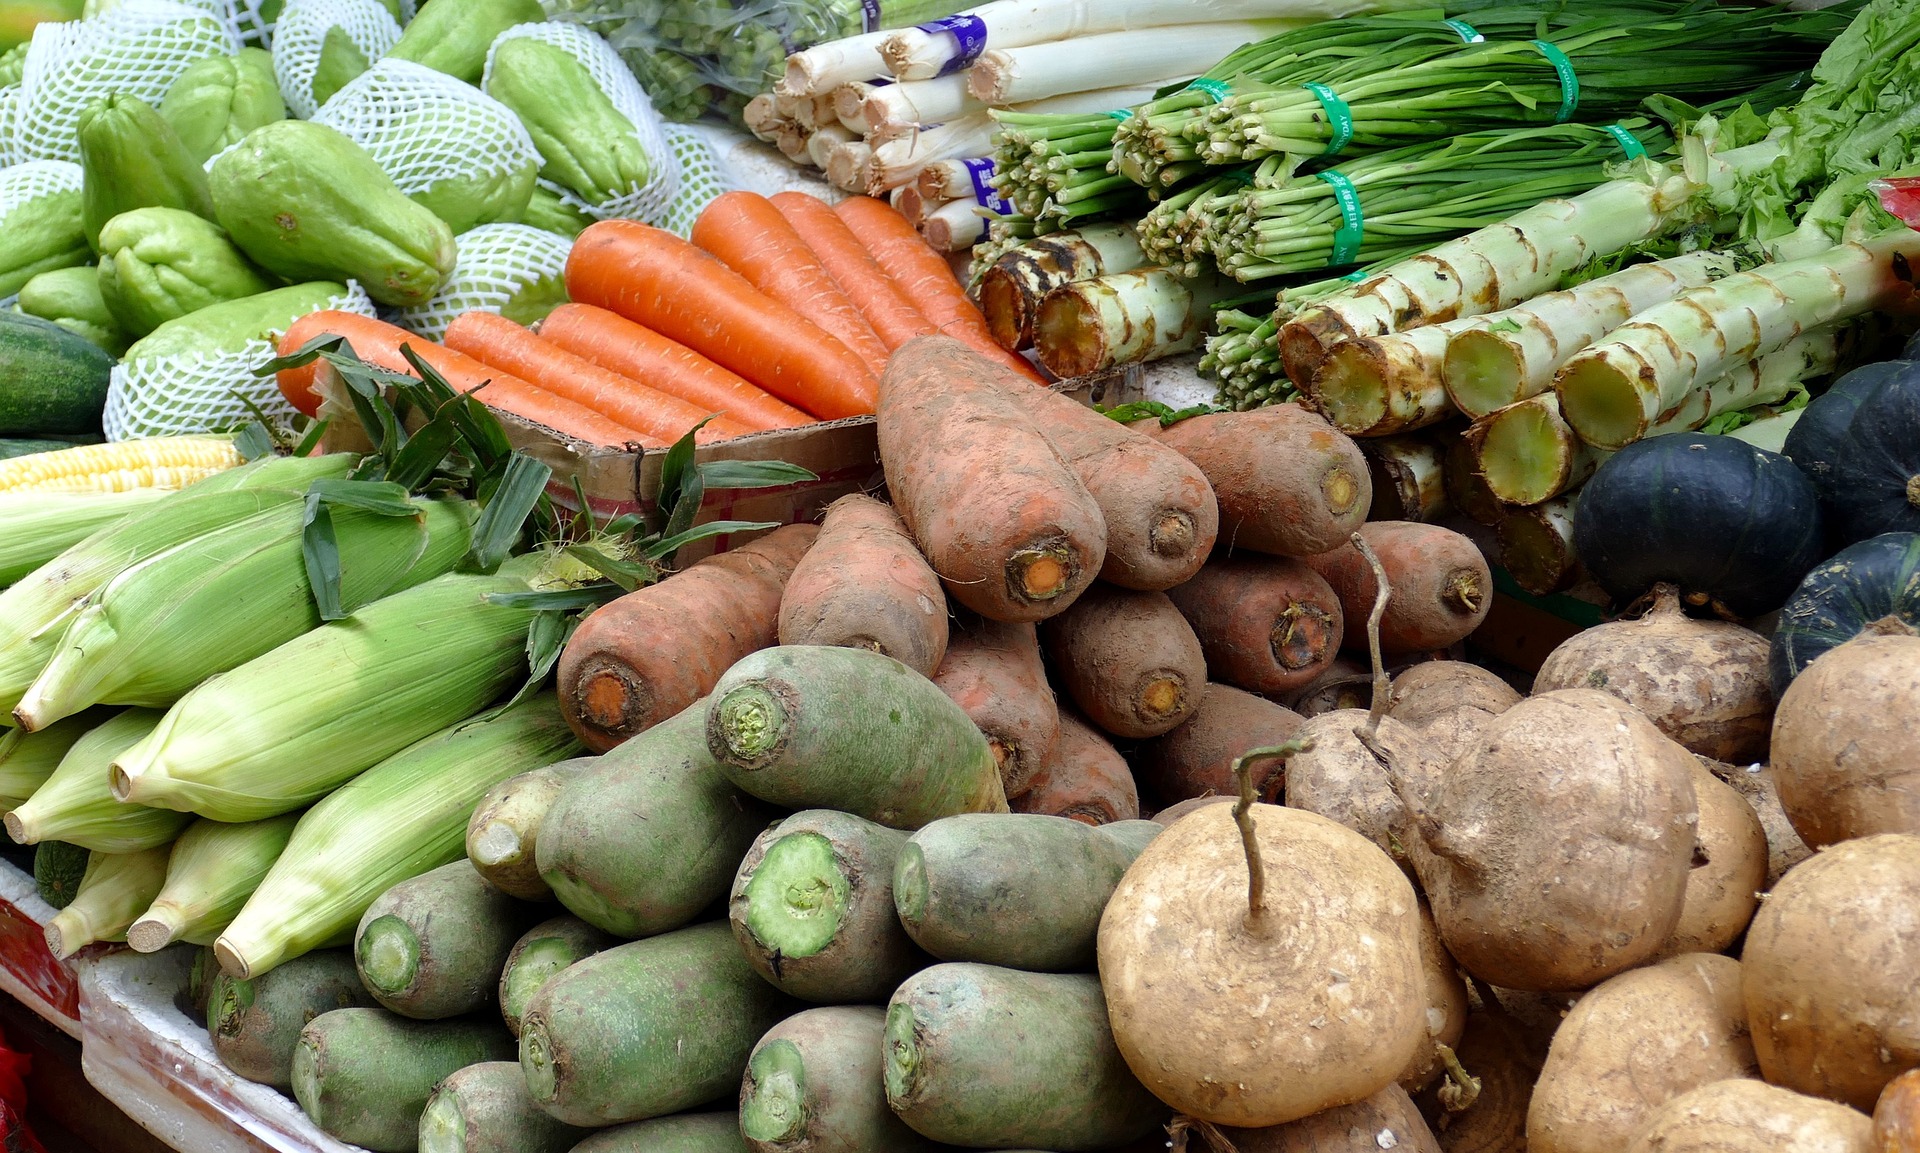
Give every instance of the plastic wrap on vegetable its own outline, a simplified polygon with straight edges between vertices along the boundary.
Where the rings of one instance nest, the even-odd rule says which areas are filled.
[[[275,29],[274,68],[288,111],[297,116],[313,116],[321,105],[391,48],[401,35],[400,25],[380,0],[291,0],[281,15]]]
[[[294,414],[272,375],[258,376],[255,371],[274,357],[276,336],[300,316],[322,308],[373,316],[373,305],[359,285],[318,282],[276,290],[217,305],[164,324],[130,348],[125,359],[114,367],[103,421],[109,440],[226,430],[241,426],[258,411],[272,418],[290,419]]]
[[[1911,227],[1920,227],[1920,177],[1894,177],[1883,180],[1875,180],[1868,186],[1878,197],[1881,205],[1887,212]]]
[[[11,163],[39,159],[78,161],[76,126],[82,111],[96,101],[114,93],[158,104],[181,73],[200,58],[237,53],[241,45],[233,27],[202,9],[164,0],[130,0],[95,19],[43,26],[37,31],[0,142],[1,158]]]
[[[455,238],[458,255],[454,271],[427,303],[398,309],[393,319],[406,328],[438,342],[454,319],[467,311],[492,312],[529,327],[567,300],[563,276],[571,245],[569,239],[527,224],[501,223],[480,226]]]

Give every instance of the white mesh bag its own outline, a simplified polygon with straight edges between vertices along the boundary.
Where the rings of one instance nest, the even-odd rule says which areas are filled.
[[[296,412],[282,395],[274,376],[256,376],[256,370],[278,354],[273,342],[263,338],[248,341],[241,349],[214,353],[123,361],[112,368],[104,416],[105,433],[110,441],[162,436],[230,431],[254,418],[247,400],[275,421],[290,421]],[[329,299],[325,308],[375,316],[371,301],[357,283],[349,282],[347,294]]]
[[[529,37],[558,47],[580,61],[617,110],[632,123],[654,168],[648,184],[604,204],[589,204],[571,191],[543,180],[541,184],[595,219],[629,219],[658,222],[679,191],[679,161],[663,135],[663,123],[644,91],[614,49],[603,38],[578,24],[552,22],[517,25],[500,34],[490,49],[481,87],[486,88],[493,72],[494,52],[502,41]]]
[[[231,26],[203,9],[163,0],[130,0],[93,20],[41,24],[35,30],[10,126],[10,159],[78,161],[77,126],[81,112],[95,101],[115,93],[157,105],[182,71],[203,57],[236,53],[242,45]]]
[[[298,118],[312,117],[318,109],[312,86],[326,36],[337,25],[369,61],[378,61],[400,37],[401,28],[380,0],[289,0],[273,30],[273,54],[275,75],[289,112]]]
[[[64,161],[31,161],[0,169],[0,234],[9,227],[9,217],[17,210],[32,202],[47,196],[63,194],[77,194],[82,188],[82,169],[76,164]],[[18,298],[14,295],[0,298],[0,308],[10,308]]]
[[[313,115],[312,122],[336,129],[360,145],[381,166],[402,192],[412,197],[447,179],[483,182],[521,170],[538,168],[542,159],[525,127],[511,109],[457,78],[411,61],[384,59],[344,87]]]
[[[256,44],[261,41],[248,38],[248,26],[242,5],[246,0],[177,0],[182,4],[205,11],[224,24],[239,38],[240,42]],[[96,19],[127,4],[130,0],[86,0],[82,10],[84,19]]]
[[[663,132],[679,162],[680,170],[680,189],[660,220],[660,226],[683,237],[690,237],[692,227],[707,205],[724,193],[735,190],[736,185],[722,167],[718,157],[703,135],[685,126],[671,123],[663,125]]]
[[[22,88],[16,84],[0,89],[0,166],[16,163],[13,145],[15,135],[14,122],[17,114],[18,98]]]
[[[432,340],[440,341],[455,318],[468,311],[511,312],[514,305],[564,301],[564,272],[572,241],[530,225],[502,223],[479,226],[456,237],[457,259],[455,269],[432,298],[423,304],[393,310],[392,321]]]

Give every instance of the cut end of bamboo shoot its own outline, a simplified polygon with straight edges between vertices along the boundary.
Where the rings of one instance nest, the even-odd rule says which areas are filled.
[[[1522,386],[1523,361],[1516,347],[1496,334],[1483,329],[1469,329],[1450,338],[1444,357],[1442,371],[1445,388],[1455,407],[1470,417],[1478,419],[1523,398],[1517,394]]]
[[[1565,490],[1577,449],[1570,431],[1552,403],[1535,403],[1536,398],[1501,409],[1483,421],[1472,438],[1478,472],[1495,496],[1504,503],[1524,506],[1536,504]]]
[[[758,1144],[777,1147],[804,1137],[808,1122],[805,1058],[791,1041],[782,1038],[763,1045],[753,1053],[740,1106],[740,1131],[747,1139]]]
[[[1011,352],[1016,352],[1030,346],[1033,336],[1033,303],[1021,289],[1013,273],[997,266],[988,269],[983,275],[979,289],[979,304],[994,342]]]
[[[1312,307],[1280,327],[1278,338],[1283,368],[1296,387],[1303,388],[1310,383],[1324,361],[1330,346],[1359,335],[1378,335],[1356,333],[1339,315],[1320,307]]]
[[[1564,368],[1555,382],[1562,416],[1580,439],[1598,448],[1621,449],[1644,435],[1649,425],[1638,381],[1608,360],[1596,356],[1576,358]]]
[[[1349,434],[1365,434],[1386,423],[1390,365],[1376,342],[1365,340],[1348,340],[1333,346],[1325,355],[1307,390],[1316,408],[1336,427]]]
[[[851,885],[840,864],[831,841],[815,832],[798,832],[774,840],[745,889],[747,929],[771,956],[801,958],[816,956],[835,939],[851,899]]]
[[[1043,366],[1056,377],[1066,379],[1090,374],[1107,366],[1106,350],[1111,342],[1105,338],[1100,310],[1095,303],[1072,291],[1054,291],[1040,302],[1033,326],[1034,342]]]

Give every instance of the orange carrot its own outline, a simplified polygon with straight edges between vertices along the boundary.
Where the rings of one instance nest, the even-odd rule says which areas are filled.
[[[593,224],[576,239],[566,267],[569,298],[611,310],[707,356],[786,401],[827,420],[870,414],[877,398],[878,380],[852,351],[790,307],[766,296],[726,265],[690,243],[664,230],[629,221],[615,220]]]
[[[659,441],[672,444],[711,414],[709,410],[668,395],[588,361],[537,336],[524,327],[500,315],[474,310],[454,319],[445,338],[446,346],[499,370],[511,372],[556,395],[602,413]],[[695,442],[704,444],[746,434],[751,428],[720,416],[699,429]]]
[[[1021,796],[1009,799],[1014,812],[1061,816],[1087,824],[1102,825],[1140,817],[1138,789],[1128,764],[1100,732],[1064,708],[1059,716],[1059,734],[1046,764]]]
[[[918,309],[930,321],[946,333],[1035,380],[1042,379],[1027,359],[1005,351],[993,338],[983,315],[967,296],[944,256],[932,249],[907,220],[882,200],[857,196],[844,200],[833,208]]]
[[[586,304],[570,303],[555,309],[538,327],[541,338],[600,366],[706,409],[720,412],[755,431],[815,424],[814,418],[776,398],[745,379],[688,348],[612,312]]]
[[[875,330],[891,352],[913,338],[938,332],[939,328],[920,312],[900,287],[874,259],[866,247],[839,216],[821,200],[801,192],[779,192],[769,201],[785,218]]]
[[[754,192],[740,191],[725,193],[707,205],[690,234],[694,243],[727,264],[761,291],[805,315],[863,359],[875,374],[884,371],[889,349],[789,223],[767,199]]]
[[[662,443],[597,412],[385,322],[351,313],[321,310],[302,318],[289,328],[278,347],[284,356],[320,334],[344,336],[358,357],[388,371],[411,374],[414,370],[401,353],[402,345],[409,346],[459,393],[471,392],[485,384],[479,398],[487,405],[586,443],[610,446],[638,443],[647,447],[662,447]],[[291,401],[297,392],[316,399],[319,373],[331,370],[318,361],[314,371],[304,370],[280,374],[280,386]]]

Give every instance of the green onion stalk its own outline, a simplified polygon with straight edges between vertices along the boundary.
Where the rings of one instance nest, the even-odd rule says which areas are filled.
[[[1289,177],[1272,188],[1249,188],[1227,202],[1207,221],[1208,243],[1223,271],[1243,281],[1384,259],[1392,251],[1428,246],[1497,222],[1528,206],[1590,190],[1607,179],[1609,168],[1639,156],[1664,153],[1672,146],[1670,133],[1643,120],[1613,126],[1557,125],[1463,136],[1360,157],[1337,167]]]
[[[1632,113],[1650,96],[1716,95],[1759,87],[1806,68],[1845,25],[1851,6],[1812,14],[1780,7],[1737,8],[1707,2],[1682,5],[1662,19],[1637,6],[1608,5],[1603,16],[1568,15],[1548,21],[1546,35],[1463,44],[1423,60],[1363,60],[1309,88],[1291,80],[1253,87],[1242,85],[1199,122],[1187,124],[1202,161],[1229,165],[1274,154],[1329,155],[1351,150],[1388,148],[1468,131],[1574,121],[1604,121]]]
[[[997,110],[991,113],[1000,126],[996,142],[994,187],[1021,215],[1033,218],[1042,232],[1073,227],[1082,221],[1118,215],[1138,217],[1151,205],[1146,192],[1124,177],[1108,171],[1117,119],[1108,113],[1065,115],[1026,114]]]
[[[1316,279],[1282,289],[1275,295],[1225,301],[1215,315],[1215,333],[1208,340],[1199,367],[1202,373],[1221,382],[1220,404],[1242,411],[1294,399],[1300,394],[1285,373],[1278,342],[1278,328],[1298,310],[1344,291],[1385,261],[1342,276]],[[1400,258],[1389,255],[1387,262]]]

